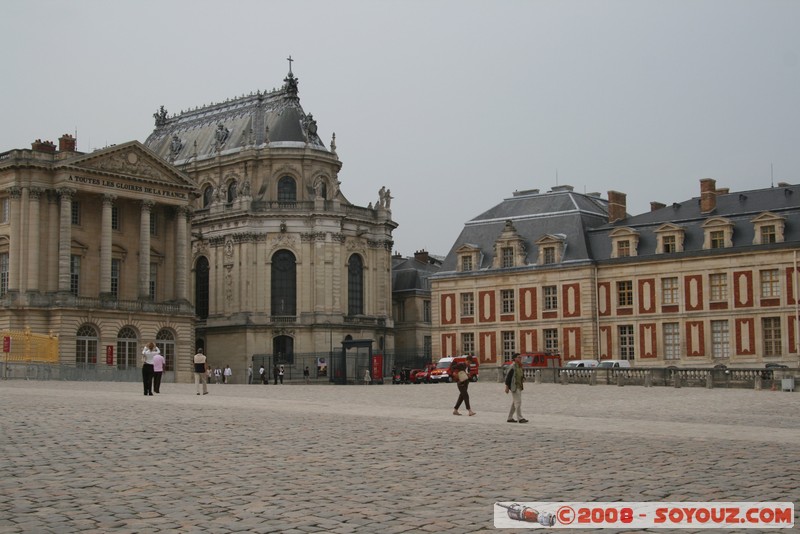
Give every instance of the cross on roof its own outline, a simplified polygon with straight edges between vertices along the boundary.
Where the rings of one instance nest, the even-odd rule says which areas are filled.
[[[292,62],[294,61],[290,55],[287,59],[289,63],[289,72],[291,75],[292,71]]]

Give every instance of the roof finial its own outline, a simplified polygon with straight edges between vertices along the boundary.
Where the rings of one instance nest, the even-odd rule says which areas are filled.
[[[287,59],[287,60],[289,63],[289,73],[291,76],[292,72],[292,62],[294,61],[290,55]]]

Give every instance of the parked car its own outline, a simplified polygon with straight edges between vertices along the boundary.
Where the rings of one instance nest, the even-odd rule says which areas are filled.
[[[426,365],[424,369],[417,370],[417,372],[412,375],[412,382],[416,384],[425,383],[430,383],[430,374],[432,370],[437,366],[431,363]]]
[[[564,368],[568,369],[589,368],[593,368],[598,366],[599,362],[596,360],[570,360],[565,363]]]
[[[631,366],[629,360],[602,360],[597,367],[600,368],[630,368]]]

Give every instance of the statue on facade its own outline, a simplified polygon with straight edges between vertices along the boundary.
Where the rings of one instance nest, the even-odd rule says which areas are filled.
[[[155,123],[156,127],[160,127],[166,124],[167,120],[167,111],[162,104],[157,112],[152,115],[155,119]]]
[[[219,123],[215,132],[215,136],[216,142],[219,146],[223,145],[228,138],[230,131],[221,123]]]
[[[375,206],[376,208],[380,206],[381,207],[385,207],[385,200],[386,190],[385,186],[382,186],[379,191],[379,197],[378,201]]]
[[[393,197],[391,196],[390,189],[387,189],[384,196],[384,206],[388,211],[390,208],[391,200]]]
[[[177,135],[173,135],[170,146],[171,155],[176,156],[180,152],[183,146],[183,142]]]

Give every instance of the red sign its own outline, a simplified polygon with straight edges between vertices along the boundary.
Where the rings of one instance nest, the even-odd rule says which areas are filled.
[[[4,336],[3,341],[3,350],[6,354],[7,353],[11,351],[11,337],[9,336]]]
[[[114,352],[114,348],[113,345],[107,345],[106,348],[106,364],[109,365],[113,365]]]
[[[383,375],[383,354],[372,355],[372,365],[371,376],[373,381],[382,381]]]

